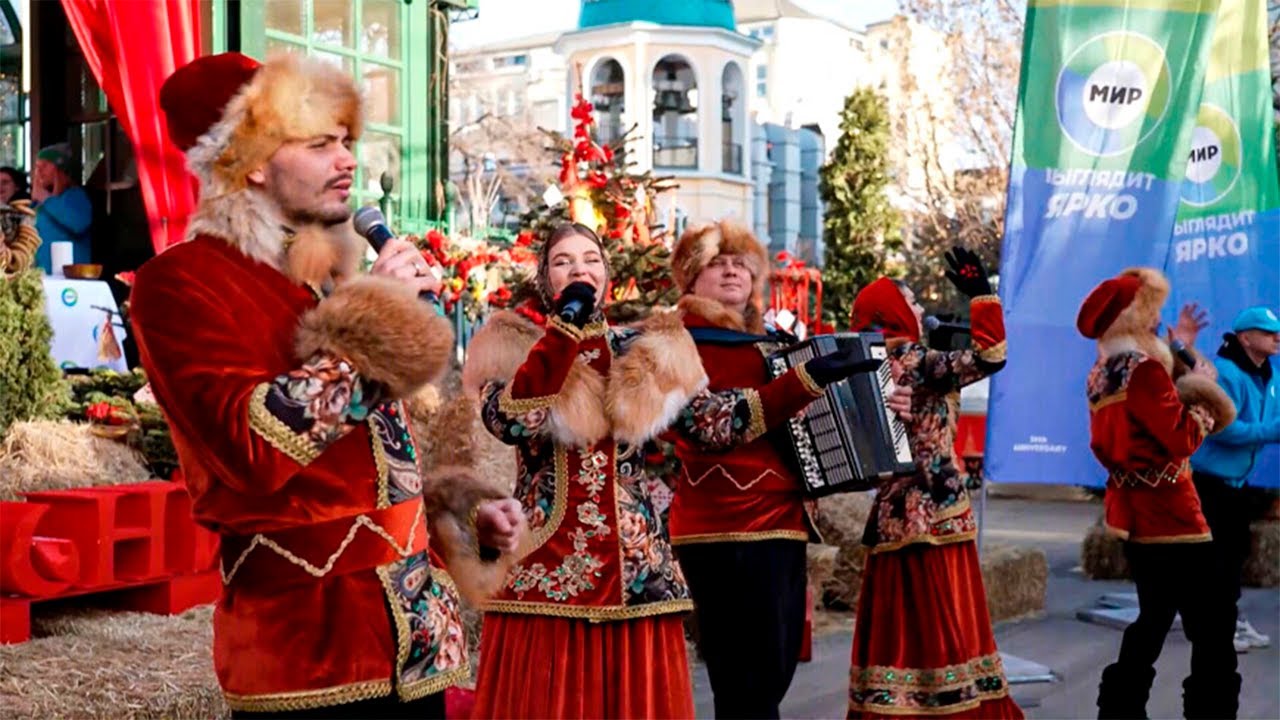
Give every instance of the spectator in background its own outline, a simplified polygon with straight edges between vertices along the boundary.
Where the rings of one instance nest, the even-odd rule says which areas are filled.
[[[0,205],[18,200],[29,199],[27,178],[24,172],[13,167],[5,166],[0,168]]]
[[[51,248],[54,242],[71,242],[73,246],[73,261],[77,263],[90,263],[91,233],[93,210],[89,196],[79,184],[74,174],[74,156],[68,143],[60,143],[43,148],[37,155],[33,179],[32,196],[37,213],[36,226],[42,240],[36,255],[37,264],[47,273],[53,274]]]
[[[1231,333],[1225,334],[1215,362],[1219,384],[1237,407],[1237,419],[1218,434],[1208,437],[1191,459],[1194,483],[1200,498],[1202,510],[1212,532],[1216,563],[1226,574],[1226,589],[1230,594],[1229,605],[1237,617],[1235,643],[1236,652],[1269,646],[1271,638],[1258,632],[1237,610],[1241,593],[1241,575],[1251,547],[1250,525],[1263,503],[1256,502],[1256,490],[1246,485],[1258,454],[1264,445],[1280,443],[1280,384],[1270,359],[1280,352],[1280,319],[1271,309],[1259,306],[1244,310],[1234,320]]]

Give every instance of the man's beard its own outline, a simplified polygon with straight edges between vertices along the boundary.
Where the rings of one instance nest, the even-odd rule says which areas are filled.
[[[300,224],[319,224],[327,227],[344,223],[348,221],[352,214],[351,208],[344,203],[340,206],[335,205],[328,208],[301,208],[290,213],[294,220]]]

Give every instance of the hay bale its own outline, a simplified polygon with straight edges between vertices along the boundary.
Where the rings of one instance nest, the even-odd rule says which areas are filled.
[[[839,548],[825,544],[808,544],[806,549],[807,555],[807,577],[809,586],[813,592],[813,599],[816,608],[822,606],[823,593],[822,589],[830,583],[835,573],[836,559],[839,553]]]
[[[822,498],[819,502],[818,529],[827,545],[835,546],[837,550],[831,574],[820,588],[824,607],[840,610],[847,610],[856,607],[866,561],[867,550],[861,543],[863,530],[875,499],[870,493],[845,493]]]
[[[1254,522],[1251,526],[1251,553],[1245,564],[1243,575],[1243,584],[1254,587],[1280,587],[1280,522],[1271,518]]]
[[[0,446],[0,500],[21,500],[24,492],[68,489],[96,486],[142,483],[152,479],[152,475],[137,452],[123,444],[93,435],[89,425],[63,421],[32,421],[13,423]]]
[[[997,622],[1030,615],[1044,610],[1048,576],[1047,556],[1042,550],[1033,547],[1001,545],[985,545],[981,557],[981,565],[991,622]]]
[[[130,718],[144,720],[163,718],[225,718],[229,714],[214,674],[212,659],[212,606],[202,606],[176,616],[77,610],[33,618],[33,631],[42,636],[18,645],[0,646],[0,704],[9,718]]]
[[[1100,517],[1097,523],[1088,530],[1082,544],[1081,561],[1083,571],[1086,576],[1095,580],[1130,580],[1128,565],[1124,553],[1124,542],[1105,530]]]

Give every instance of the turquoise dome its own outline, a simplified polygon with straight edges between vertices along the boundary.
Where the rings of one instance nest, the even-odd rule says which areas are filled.
[[[665,25],[721,28],[732,31],[736,30],[732,0],[582,0],[579,28],[584,29],[641,21]]]

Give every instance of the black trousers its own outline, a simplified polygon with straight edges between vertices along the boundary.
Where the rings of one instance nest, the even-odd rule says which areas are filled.
[[[794,540],[768,540],[764,541],[712,543],[677,546],[676,551],[693,596],[701,653],[708,669],[717,718],[780,718],[779,706],[793,678],[803,637],[806,596],[806,542]]]
[[[305,710],[276,712],[258,712],[234,711],[230,714],[233,720],[445,720],[445,707],[444,692],[438,692],[410,702],[402,702],[394,695],[380,698]]]
[[[1140,609],[1138,619],[1125,630],[1117,662],[1104,669],[1098,702],[1100,718],[1143,718],[1155,672],[1154,667],[1176,615],[1181,614],[1183,629],[1192,646],[1190,673],[1183,683],[1184,713],[1187,718],[1235,718],[1241,677],[1236,673],[1237,661],[1232,641],[1235,627],[1234,603],[1228,603],[1222,584],[1223,573],[1214,567],[1215,553],[1211,543],[1147,544],[1128,542],[1124,549],[1137,590]]]
[[[1241,596],[1242,572],[1251,548],[1250,524],[1255,519],[1253,507],[1254,494],[1247,488],[1236,488],[1229,485],[1221,478],[1208,474],[1196,472],[1193,477],[1203,512],[1212,532],[1215,563],[1222,573],[1219,582],[1229,602],[1233,618],[1238,615],[1238,602]]]

